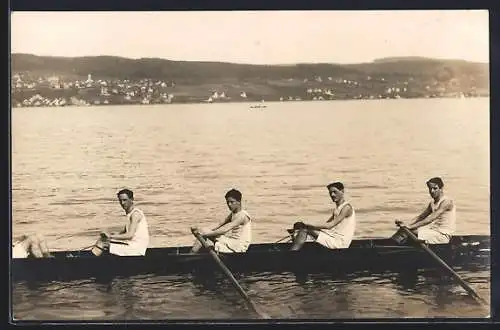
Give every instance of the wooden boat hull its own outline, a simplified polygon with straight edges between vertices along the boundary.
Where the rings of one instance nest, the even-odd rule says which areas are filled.
[[[246,253],[226,254],[220,256],[222,260],[233,273],[246,273],[265,272],[328,273],[334,276],[340,276],[348,272],[366,271],[373,273],[392,271],[407,271],[438,268],[437,263],[418,247],[406,245],[401,246],[389,239],[375,239],[371,240],[355,240],[348,249],[329,250],[314,243],[308,243],[299,251],[290,251],[290,243],[270,244],[253,244]],[[150,248],[145,257],[121,257],[109,255],[98,257],[91,256],[88,251],[67,251],[54,253],[55,258],[39,259],[12,259],[11,277],[13,281],[62,281],[86,278],[100,278],[105,279],[146,274],[168,275],[194,273],[210,273],[219,272],[213,261],[207,253],[189,254],[190,247]],[[490,265],[490,236],[470,235],[453,237],[451,244],[430,246],[445,261],[456,270],[475,270],[488,269]]]

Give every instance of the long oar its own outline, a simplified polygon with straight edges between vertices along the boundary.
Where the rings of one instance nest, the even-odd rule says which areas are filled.
[[[396,225],[402,229],[408,236],[412,241],[416,243],[425,251],[437,262],[452,275],[452,276],[467,292],[470,295],[478,302],[487,305],[487,302],[476,293],[457,273],[447,264],[438,256],[424,243],[420,240],[405,226],[403,226],[401,221],[396,221]]]
[[[285,236],[284,237],[280,239],[273,243],[275,244],[279,243],[287,239],[290,241],[294,240],[293,239],[293,229],[292,232],[289,232],[289,235]]]
[[[209,253],[213,259],[230,281],[235,288],[244,299],[250,308],[261,318],[266,319],[271,318],[267,314],[261,311],[255,303],[251,300],[247,294],[239,284],[230,271],[224,264],[220,259],[216,253],[208,244],[205,240],[199,233],[196,229],[192,228],[191,227],[191,231],[205,249],[207,249]]]

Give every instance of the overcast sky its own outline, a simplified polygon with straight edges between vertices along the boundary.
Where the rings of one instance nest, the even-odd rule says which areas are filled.
[[[377,58],[400,56],[417,56],[460,59],[481,62],[489,62],[489,39],[488,14],[487,10],[461,11],[301,11],[183,12],[14,12],[11,17],[11,52],[16,53],[25,53],[54,56],[71,56],[113,55],[132,58],[153,57],[175,60],[202,61],[218,61],[242,63],[277,64],[316,62],[331,63],[352,63],[369,62]]]

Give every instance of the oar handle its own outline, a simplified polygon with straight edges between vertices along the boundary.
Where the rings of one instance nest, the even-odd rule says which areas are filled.
[[[487,304],[485,300],[478,295],[454,270],[428,247],[423,241],[419,240],[415,234],[400,221],[396,220],[396,225],[400,228],[407,234],[410,239],[416,243],[434,259],[438,263],[449,272],[456,281],[474,298],[481,303]]]
[[[209,246],[205,239],[204,239],[196,228],[191,228],[192,233],[202,245],[206,249],[207,249],[209,253],[213,259],[227,277],[235,288],[245,300],[252,310],[262,318],[267,319],[271,318],[268,315],[261,311],[259,309],[242,288],[229,270],[220,259],[216,252]]]
[[[198,240],[202,245],[202,246],[208,250],[210,250],[210,247],[204,238],[202,237],[197,228],[192,227],[191,230],[192,233]]]

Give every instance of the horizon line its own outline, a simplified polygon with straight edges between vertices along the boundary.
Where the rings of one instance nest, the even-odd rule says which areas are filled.
[[[457,58],[443,58],[420,56],[392,56],[376,58],[368,62],[337,63],[333,62],[303,62],[263,64],[261,63],[249,63],[213,60],[179,60],[157,57],[140,57],[138,58],[115,55],[105,55],[107,54],[95,55],[69,56],[51,55],[40,55],[33,53],[15,52],[17,53],[11,53],[11,57],[15,55],[26,55],[38,57],[46,57],[72,59],[84,58],[113,57],[136,61],[141,60],[153,59],[174,62],[187,62],[210,63],[232,64],[239,65],[268,66],[285,66],[308,65],[308,64],[315,65],[340,65],[338,66],[346,65],[369,64],[374,64],[378,61],[392,59],[396,60],[407,59],[424,60],[445,61],[460,61],[477,64],[489,64],[490,62],[473,61]]]

